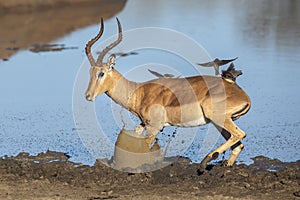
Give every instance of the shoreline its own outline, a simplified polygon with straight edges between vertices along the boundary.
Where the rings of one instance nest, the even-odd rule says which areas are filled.
[[[203,174],[199,173],[199,164],[190,164],[190,159],[181,157],[177,161],[170,165],[152,172],[140,173],[127,173],[115,170],[104,165],[102,162],[98,161],[92,166],[88,166],[68,161],[69,158],[65,153],[49,151],[35,156],[31,156],[27,153],[21,153],[14,157],[6,157],[0,159],[0,199],[113,199],[186,199],[248,199],[264,199],[268,200],[281,199],[293,199],[300,198],[300,160],[293,162],[282,162],[276,159],[270,159],[263,156],[258,156],[254,158],[254,163],[248,166],[244,164],[240,164],[229,167],[225,167],[220,164],[209,165],[208,170]]]
[[[51,5],[46,4],[42,6],[42,4],[36,4],[35,6],[31,6],[31,4],[21,6],[17,9],[13,9],[15,5],[11,4],[12,7],[3,9],[3,4],[1,10],[1,2],[0,5],[0,25],[1,29],[0,42],[0,59],[6,61],[20,50],[27,50],[35,45],[46,45],[78,29],[86,27],[93,24],[97,24],[102,16],[105,20],[114,16],[124,8],[126,1],[122,0],[115,0],[111,1],[105,0],[89,0],[83,3],[82,0],[73,1],[78,3],[67,4],[68,0],[62,0],[62,2]],[[51,0],[44,2],[53,2]],[[45,1],[35,1],[38,2],[43,2]],[[40,8],[41,5],[43,9]]]
[[[29,0],[23,1],[15,0],[11,0],[9,1],[1,1],[0,4],[0,14],[15,13],[33,12],[37,12],[46,11],[44,10],[66,7],[85,6],[89,6],[106,3],[112,2],[112,1],[106,0]],[[113,0],[114,3],[115,2],[120,2],[120,0]]]

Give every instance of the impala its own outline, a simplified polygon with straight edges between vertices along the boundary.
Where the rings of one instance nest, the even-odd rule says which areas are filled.
[[[232,151],[230,157],[224,164],[228,166],[232,166],[244,147],[241,141],[246,135],[241,129],[237,127],[233,121],[246,113],[250,108],[250,100],[247,94],[237,85],[235,81],[229,81],[225,78],[217,76],[196,76],[183,78],[161,77],[145,82],[135,82],[128,80],[114,68],[116,61],[115,55],[109,56],[107,62],[103,62],[103,58],[107,53],[121,42],[122,38],[122,29],[119,21],[117,18],[118,30],[118,39],[105,48],[99,55],[95,61],[91,53],[91,47],[102,35],[104,30],[103,19],[101,19],[101,27],[99,33],[86,44],[85,51],[91,66],[90,69],[90,81],[85,96],[88,101],[92,101],[99,95],[103,93],[138,117],[142,123],[135,128],[138,135],[145,131],[145,139],[150,148],[156,136],[164,126],[192,127],[197,126],[204,125],[210,122],[215,126],[227,141],[221,145],[206,156],[200,164],[201,170],[205,170],[207,162],[217,158],[218,156],[231,147]]]

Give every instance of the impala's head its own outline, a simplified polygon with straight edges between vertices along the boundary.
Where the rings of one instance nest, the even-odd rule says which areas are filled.
[[[113,66],[115,65],[116,59],[115,55],[111,55],[108,59],[107,62],[103,62],[103,59],[106,54],[117,45],[121,42],[122,38],[122,30],[121,25],[117,17],[117,20],[119,33],[118,38],[115,42],[112,43],[103,50],[99,55],[96,62],[91,53],[91,46],[102,36],[104,29],[103,18],[101,18],[101,27],[99,33],[86,44],[86,46],[85,51],[91,66],[90,71],[90,81],[87,90],[85,94],[86,98],[88,101],[92,101],[99,95],[103,93],[108,91],[111,87],[113,82]]]

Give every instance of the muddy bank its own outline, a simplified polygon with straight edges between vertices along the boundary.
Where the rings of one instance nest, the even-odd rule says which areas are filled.
[[[27,49],[35,45],[49,43],[79,28],[94,24],[99,23],[100,17],[104,17],[104,19],[110,18],[122,10],[125,5],[126,1],[122,0],[115,0],[111,1],[107,0],[89,0],[87,1],[77,0],[73,2],[66,0],[63,1],[49,0],[47,1],[26,1],[6,1],[0,3],[0,59],[6,60],[18,51],[23,49]],[[14,7],[15,5],[18,9]]]
[[[7,13],[13,13],[26,12],[39,11],[53,8],[62,7],[79,6],[92,5],[92,4],[96,5],[105,1],[106,1],[106,3],[110,2],[107,0],[28,0],[24,1],[16,0],[10,0],[8,1],[1,1],[0,4],[0,14]]]
[[[224,167],[219,164],[208,166],[209,170],[203,174],[199,173],[198,168],[198,164],[189,164],[190,160],[186,158],[181,158],[173,164],[157,171],[137,174],[120,172],[107,167],[98,160],[94,166],[86,166],[68,161],[68,156],[62,153],[52,152],[46,152],[33,157],[25,153],[21,153],[15,157],[8,157],[0,159],[0,199],[130,199],[181,199],[185,198],[196,199],[300,199],[300,161],[287,163],[277,160],[273,160],[260,156],[253,159],[254,163],[249,166],[242,164],[231,167]]]

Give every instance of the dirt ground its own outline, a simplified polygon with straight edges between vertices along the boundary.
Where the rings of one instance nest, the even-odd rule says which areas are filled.
[[[35,156],[31,156],[26,153],[21,153],[15,157],[5,157],[0,159],[0,199],[83,199],[87,200],[104,199],[199,199],[296,199],[300,199],[300,159],[296,162],[282,162],[278,160],[274,160],[261,156],[253,158],[254,163],[250,165],[239,164],[232,167],[225,167],[220,164],[210,165],[205,173],[199,173],[199,164],[190,164],[190,160],[186,158],[180,158],[173,164],[157,171],[137,174],[121,172],[108,167],[98,161],[92,166],[87,166],[68,161],[68,156],[62,153],[48,151]]]

